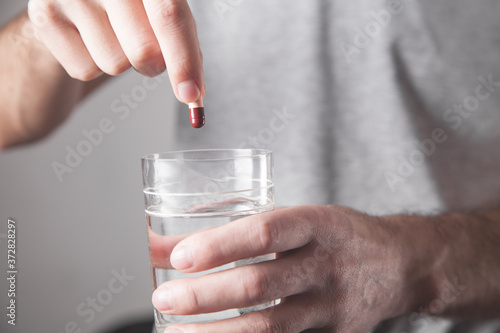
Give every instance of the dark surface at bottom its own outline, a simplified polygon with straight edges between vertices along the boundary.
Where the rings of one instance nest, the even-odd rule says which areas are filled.
[[[138,320],[133,322],[121,324],[111,329],[101,332],[104,333],[151,333],[153,329],[154,323],[154,319],[153,318],[149,319]]]

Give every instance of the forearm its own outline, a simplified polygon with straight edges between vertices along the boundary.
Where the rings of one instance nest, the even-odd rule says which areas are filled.
[[[392,216],[384,219],[397,226],[397,233],[402,235],[401,252],[407,263],[404,277],[408,284],[412,302],[409,308],[413,312],[453,318],[477,319],[500,318],[500,209],[495,211],[472,213],[456,213],[433,217],[403,216]]]
[[[71,78],[43,44],[36,39],[26,13],[24,13],[11,22],[0,31],[0,149],[35,140],[45,136],[61,123],[68,116],[72,109],[83,96],[88,84]]]

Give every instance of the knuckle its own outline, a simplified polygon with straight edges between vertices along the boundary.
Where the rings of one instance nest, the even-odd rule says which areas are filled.
[[[294,227],[297,231],[297,236],[301,238],[303,242],[307,242],[312,240],[317,234],[316,229],[316,225],[318,221],[322,221],[322,219],[316,215],[311,216],[307,216],[297,217],[294,224]]]
[[[30,20],[36,27],[41,28],[45,24],[56,21],[59,19],[60,14],[59,7],[54,1],[50,0],[40,0],[36,1],[30,1],[28,4],[28,13]]]
[[[92,58],[97,67],[103,72],[109,75],[114,76],[118,75],[126,71],[131,66],[127,58],[121,49],[115,48],[108,52],[91,55]]]
[[[66,70],[70,77],[77,80],[87,82],[92,80],[96,78],[103,73],[96,67],[92,67],[90,68],[84,69],[78,68],[80,69],[68,69]]]
[[[130,62],[136,67],[142,67],[146,64],[161,59],[162,55],[161,49],[157,43],[153,42],[149,42],[134,48],[130,53],[129,58]]]
[[[180,50],[172,50],[170,55],[171,59],[170,64],[169,62],[168,67],[169,73],[190,73],[191,71],[192,64],[185,56]]]
[[[258,312],[256,312],[257,319],[253,321],[254,325],[252,332],[269,333],[287,333],[289,332],[283,324],[269,316],[263,314]]]
[[[272,247],[274,243],[279,243],[278,232],[274,223],[272,223],[272,220],[263,216],[261,220],[259,221],[257,230],[258,232],[258,238],[260,242],[260,246],[263,250],[267,250]]]
[[[199,309],[200,305],[199,301],[198,296],[195,289],[191,286],[188,283],[185,287],[185,297],[183,297],[184,303],[184,313],[188,314],[195,313]]]
[[[178,1],[174,0],[169,0],[171,1],[165,1],[163,7],[160,12],[162,18],[163,18],[170,21],[176,21],[180,20],[183,16],[183,14],[182,7]]]
[[[122,61],[112,62],[101,67],[102,71],[109,75],[114,76],[118,75],[126,71],[130,66],[131,65],[127,62],[129,61],[120,60]]]
[[[268,295],[269,287],[269,279],[266,274],[248,265],[250,272],[246,276],[247,281],[244,285],[244,294],[248,302],[254,302],[265,301]]]
[[[200,261],[203,260],[207,263],[217,262],[224,257],[223,252],[221,248],[221,244],[212,240],[204,241],[200,238],[200,244],[202,244],[200,248],[200,250],[196,255],[196,256],[204,259],[200,259]]]
[[[183,6],[179,0],[170,0],[168,1],[159,1],[156,8],[155,12],[158,16],[158,19],[162,20],[162,24],[167,26],[174,25],[180,25],[183,21],[186,16],[185,10],[185,6]]]

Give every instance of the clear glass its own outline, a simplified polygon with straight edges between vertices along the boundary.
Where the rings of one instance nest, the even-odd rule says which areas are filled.
[[[273,164],[272,153],[266,150],[250,149],[237,149],[233,150],[213,150],[183,151],[149,155],[142,159],[145,207],[153,284],[154,289],[166,281],[199,276],[252,263],[274,259],[275,255],[267,255],[235,262],[203,272],[186,274],[172,269],[169,259],[171,251],[176,244],[187,235],[206,228],[219,226],[234,222],[242,217],[272,210],[274,206]],[[162,332],[166,327],[178,323],[190,323],[209,322],[238,316],[250,312],[260,310],[273,305],[279,301],[275,301],[242,309],[234,309],[208,314],[178,316],[164,315],[155,309],[155,326],[158,333]]]

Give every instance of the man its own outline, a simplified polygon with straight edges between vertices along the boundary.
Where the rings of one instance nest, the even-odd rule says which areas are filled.
[[[26,14],[16,19],[1,32],[2,72],[0,142],[3,148],[41,138],[64,120],[74,105],[104,81],[102,73],[117,75],[131,66],[151,77],[167,68],[177,99],[187,104],[205,97],[208,112],[206,129],[197,131],[179,130],[180,148],[209,148],[225,146],[257,147],[268,145],[276,154],[277,205],[292,207],[244,219],[239,223],[192,235],[179,243],[170,258],[174,267],[185,272],[201,271],[230,261],[278,251],[280,258],[270,264],[253,265],[188,282],[180,280],[162,286],[153,294],[154,307],[167,314],[192,314],[249,306],[282,297],[283,301],[277,307],[220,322],[172,327],[167,332],[302,332],[366,332],[387,319],[400,317],[377,326],[376,332],[458,332],[495,331],[495,323],[485,320],[500,318],[500,157],[499,106],[497,62],[500,50],[497,44],[499,4],[484,0],[471,4],[465,1],[418,2],[410,1],[312,1],[192,2],[190,8],[184,0],[74,1],[32,0]],[[27,50],[19,50],[7,37],[33,24],[40,42],[32,40]],[[197,19],[199,38],[204,50],[207,87],[212,91],[206,95],[202,64],[191,10]],[[26,88],[34,92],[31,99],[21,97]],[[430,315],[456,321],[427,320]],[[20,56],[28,51],[32,62]],[[186,127],[186,120],[181,118],[180,129]]]

